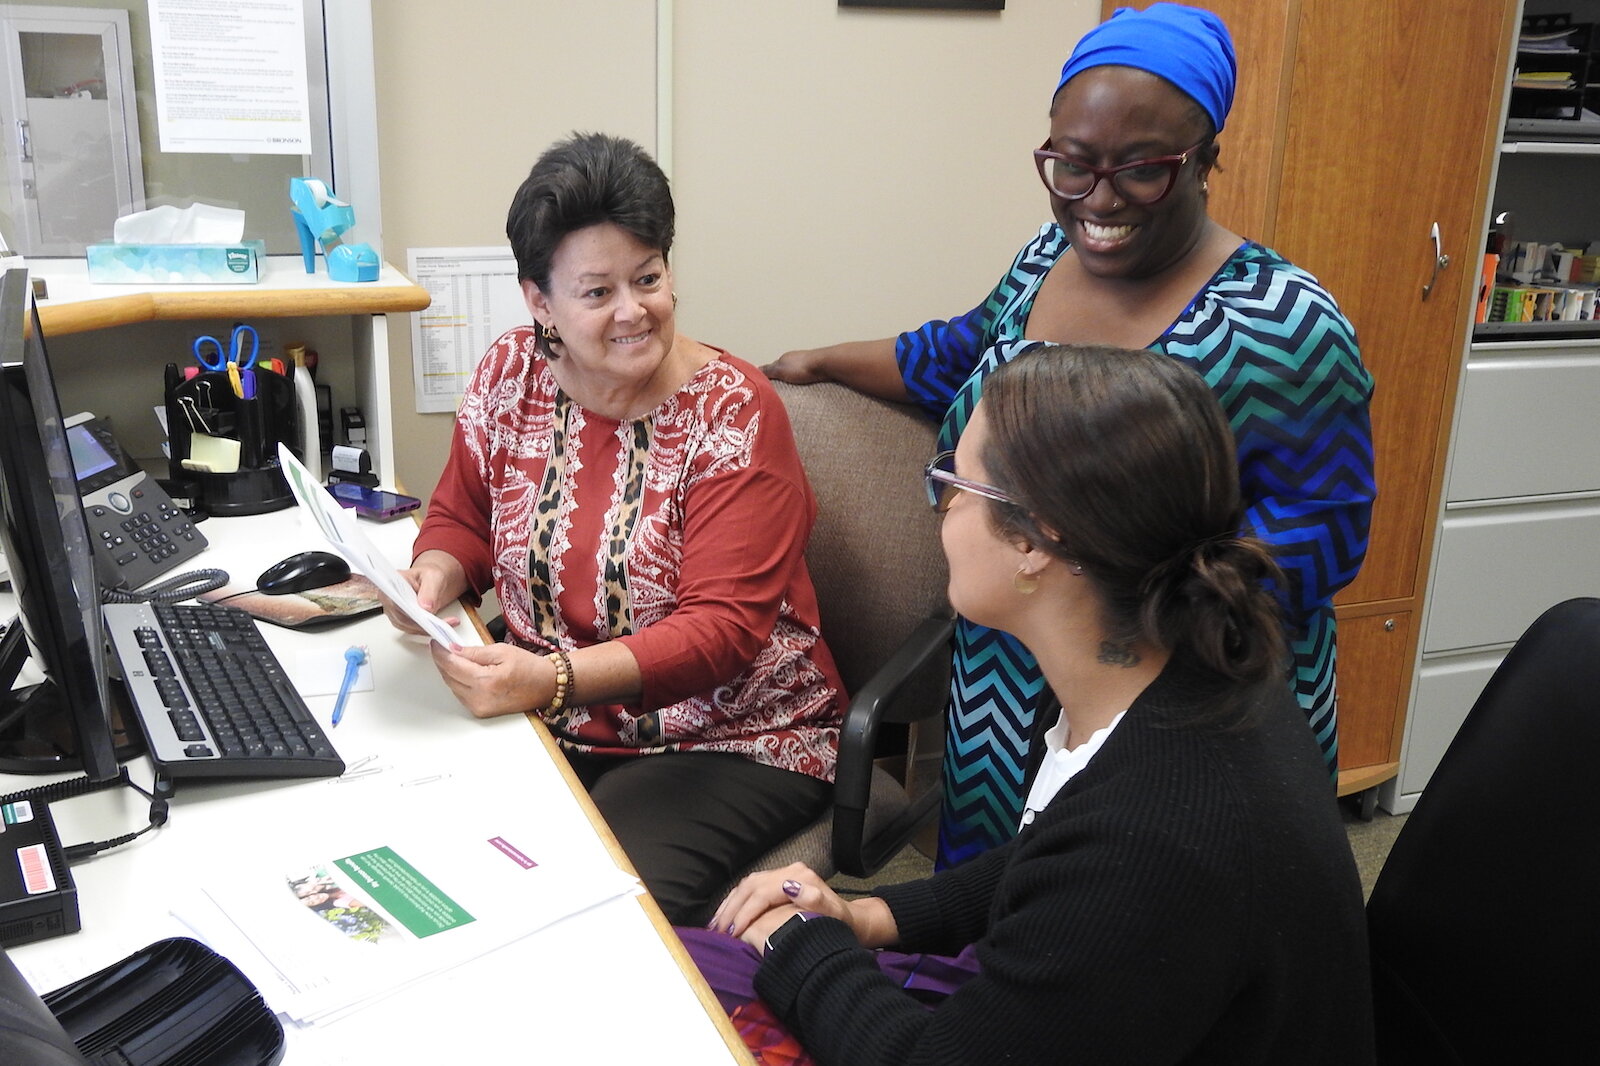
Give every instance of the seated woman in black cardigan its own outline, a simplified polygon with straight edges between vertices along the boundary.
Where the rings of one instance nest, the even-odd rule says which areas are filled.
[[[1007,845],[933,877],[846,902],[803,865],[749,875],[721,904],[709,929],[681,933],[760,1061],[822,1063],[1347,1063],[1372,1061],[1372,1025],[1361,889],[1323,763],[1282,678],[1288,660],[1271,585],[1275,569],[1263,543],[1244,535],[1232,432],[1209,388],[1190,368],[1150,351],[1044,346],[993,372],[955,455],[937,458],[926,475],[950,565],[950,601],[962,615],[1015,634],[1037,657],[1047,681],[1021,834]]]

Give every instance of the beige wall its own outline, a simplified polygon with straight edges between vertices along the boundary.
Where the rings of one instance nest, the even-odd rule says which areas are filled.
[[[670,42],[671,166],[679,223],[674,256],[681,330],[760,364],[793,347],[889,333],[971,308],[989,291],[1023,241],[1049,216],[1028,152],[1045,137],[1047,101],[1071,44],[1099,18],[1095,0],[1012,0],[1004,13],[842,10],[831,0],[674,0]],[[538,151],[572,129],[600,129],[633,137],[657,151],[656,3],[651,0],[464,0],[443,4],[373,0],[385,257],[403,266],[408,247],[504,243],[503,217],[513,191]],[[450,417],[415,414],[407,317],[391,321],[398,478],[425,495],[443,467]]]

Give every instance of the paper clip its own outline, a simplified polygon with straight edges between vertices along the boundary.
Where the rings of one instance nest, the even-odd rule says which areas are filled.
[[[212,431],[201,414],[194,398],[187,396],[179,397],[179,402],[189,424],[191,432],[201,432],[209,435]]]
[[[363,757],[348,765],[345,773],[334,779],[334,783],[339,783],[359,780],[379,774],[393,768],[388,764],[377,764],[378,755],[372,754]]]
[[[440,773],[404,781],[401,783],[402,787],[430,784],[450,778],[452,775],[448,773]]]

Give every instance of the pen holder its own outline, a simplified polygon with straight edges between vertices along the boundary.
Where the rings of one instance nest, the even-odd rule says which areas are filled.
[[[255,394],[249,398],[238,396],[227,373],[210,371],[183,378],[175,364],[167,364],[166,399],[169,435],[169,466],[171,477],[194,484],[195,507],[217,517],[265,513],[294,505],[294,499],[277,461],[277,442],[297,440],[297,407],[290,379],[263,366],[254,367]]]

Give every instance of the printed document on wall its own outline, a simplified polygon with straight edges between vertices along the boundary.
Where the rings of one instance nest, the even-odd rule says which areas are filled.
[[[412,340],[415,393],[418,413],[454,412],[476,365],[492,343],[507,330],[532,323],[518,280],[515,259],[508,247],[410,249],[408,256],[408,275],[430,295],[430,306],[412,315]]]
[[[233,0],[148,0],[160,147],[162,152],[309,155],[312,151],[303,0],[254,0],[246,5]]]

